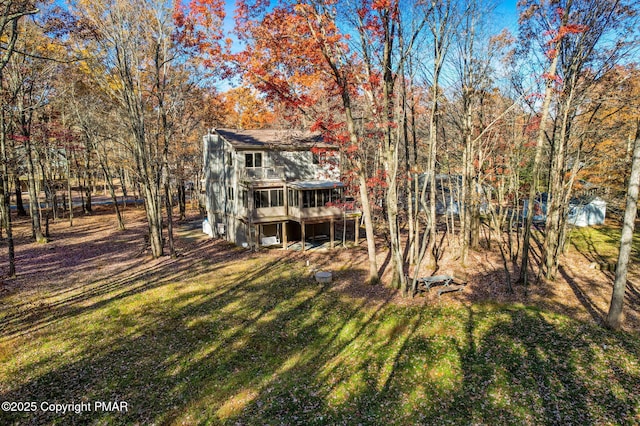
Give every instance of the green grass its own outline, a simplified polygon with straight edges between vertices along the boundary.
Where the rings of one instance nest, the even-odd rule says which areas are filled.
[[[250,258],[241,262],[202,262],[190,272],[170,270],[116,282],[104,282],[71,296],[51,295],[49,308],[43,307],[34,317],[20,310],[3,312],[0,346],[0,397],[2,401],[70,402],[122,400],[129,404],[127,413],[0,413],[0,423],[89,424],[433,424],[581,424],[636,424],[640,422],[640,341],[637,335],[610,332],[596,326],[524,306],[499,305],[402,307],[380,301],[364,301],[313,282],[299,259],[265,262],[265,258]]]
[[[570,242],[572,247],[592,262],[605,263],[616,263],[619,250],[621,227],[606,226],[574,228],[570,235]],[[640,230],[636,230],[633,240],[631,258],[631,262],[640,262]]]

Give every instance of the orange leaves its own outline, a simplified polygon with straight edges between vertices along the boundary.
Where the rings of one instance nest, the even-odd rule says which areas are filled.
[[[344,35],[339,31],[328,10],[326,2],[317,4],[300,2],[293,5],[284,5],[268,9],[260,6],[256,7],[243,1],[240,5],[236,17],[241,27],[241,37],[246,43],[244,50],[233,57],[242,70],[245,80],[266,94],[269,99],[283,103],[290,108],[308,110],[313,104],[326,102],[327,95],[338,93],[336,79],[330,64],[340,62],[349,51]],[[342,77],[346,78],[347,67],[338,67]]]
[[[274,117],[272,112],[266,101],[253,90],[247,87],[238,87],[240,88],[231,89],[222,94],[221,98],[224,126],[233,128],[252,129],[269,127],[273,123]]]
[[[223,52],[223,48],[221,42],[223,38],[222,28],[225,15],[224,7],[226,3],[222,0],[192,0],[186,5],[180,0],[174,0],[174,8],[172,16],[177,29],[174,34],[174,40],[184,48],[192,50],[203,56],[206,62],[211,65],[215,62],[210,59],[214,57],[219,58]],[[227,40],[227,46],[231,45]]]
[[[373,0],[371,6],[372,10],[386,10],[390,9],[391,5],[391,0]]]
[[[577,34],[586,32],[590,28],[586,25],[572,24],[568,24],[559,27],[558,31],[550,31],[546,33],[550,36],[554,36],[547,42],[547,45],[554,45],[560,41],[565,37],[570,34]],[[547,57],[552,57],[556,55],[555,49],[551,48],[548,52],[552,52],[552,56],[547,53]]]
[[[561,85],[563,82],[562,78],[559,75],[555,74],[552,75],[547,73],[543,73],[542,76],[545,80],[556,83],[556,85]]]

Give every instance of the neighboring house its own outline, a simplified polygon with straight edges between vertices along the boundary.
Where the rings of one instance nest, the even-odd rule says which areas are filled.
[[[568,219],[568,223],[580,227],[604,224],[607,203],[601,197],[593,196],[583,196],[572,199],[569,205]]]
[[[606,216],[606,209],[607,203],[599,197],[592,195],[583,195],[570,200],[567,211],[567,223],[576,226],[582,227],[603,224]],[[549,199],[547,192],[537,195],[534,205],[534,222],[545,222],[547,217],[547,206]],[[527,214],[527,210],[528,200],[523,200],[523,219]]]
[[[333,247],[335,222],[345,220],[345,212],[340,208],[343,198],[343,185],[339,180],[339,153],[336,147],[325,143],[318,134],[284,130],[243,130],[215,129],[203,138],[204,146],[204,182],[207,216],[212,236],[222,237],[238,245],[253,246],[281,244],[285,249],[291,241],[300,241],[304,251],[306,241],[328,239]]]
[[[548,193],[544,192],[536,195],[534,205],[533,222],[538,223],[545,222],[547,215]],[[529,200],[525,199],[521,201],[523,206],[522,215],[523,219],[527,217],[528,207],[528,201]]]

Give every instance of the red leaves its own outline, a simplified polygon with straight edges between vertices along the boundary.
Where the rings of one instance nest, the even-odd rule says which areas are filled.
[[[371,7],[374,10],[386,10],[390,9],[391,5],[391,1],[389,0],[373,0]]]
[[[550,36],[554,36],[546,43],[549,45],[555,44],[560,41],[565,37],[570,34],[577,34],[585,32],[590,28],[585,25],[571,24],[560,26],[560,28],[556,31],[549,31],[548,34]]]
[[[555,82],[557,85],[561,85],[563,82],[562,78],[559,75],[555,74],[552,75],[547,73],[545,73],[541,76],[546,80]]]
[[[193,50],[203,56],[207,65],[212,66],[216,63],[212,58],[219,58],[223,51],[221,43],[223,37],[222,28],[225,15],[224,7],[226,3],[222,0],[191,0],[187,7],[179,0],[174,0],[174,8],[172,17],[176,26],[176,31],[174,34],[174,40],[184,48]],[[228,41],[226,45],[231,45]]]
[[[385,171],[381,169],[378,169],[375,176],[369,177],[367,180],[367,187],[372,189],[381,188],[386,188],[387,184],[386,179],[387,175]]]

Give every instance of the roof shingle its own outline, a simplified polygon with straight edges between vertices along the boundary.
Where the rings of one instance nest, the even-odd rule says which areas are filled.
[[[263,149],[270,150],[308,150],[313,147],[324,148],[336,148],[335,146],[325,143],[322,137],[319,133],[315,133],[292,130],[260,129],[256,130],[215,129],[215,131],[233,146],[237,150]]]

